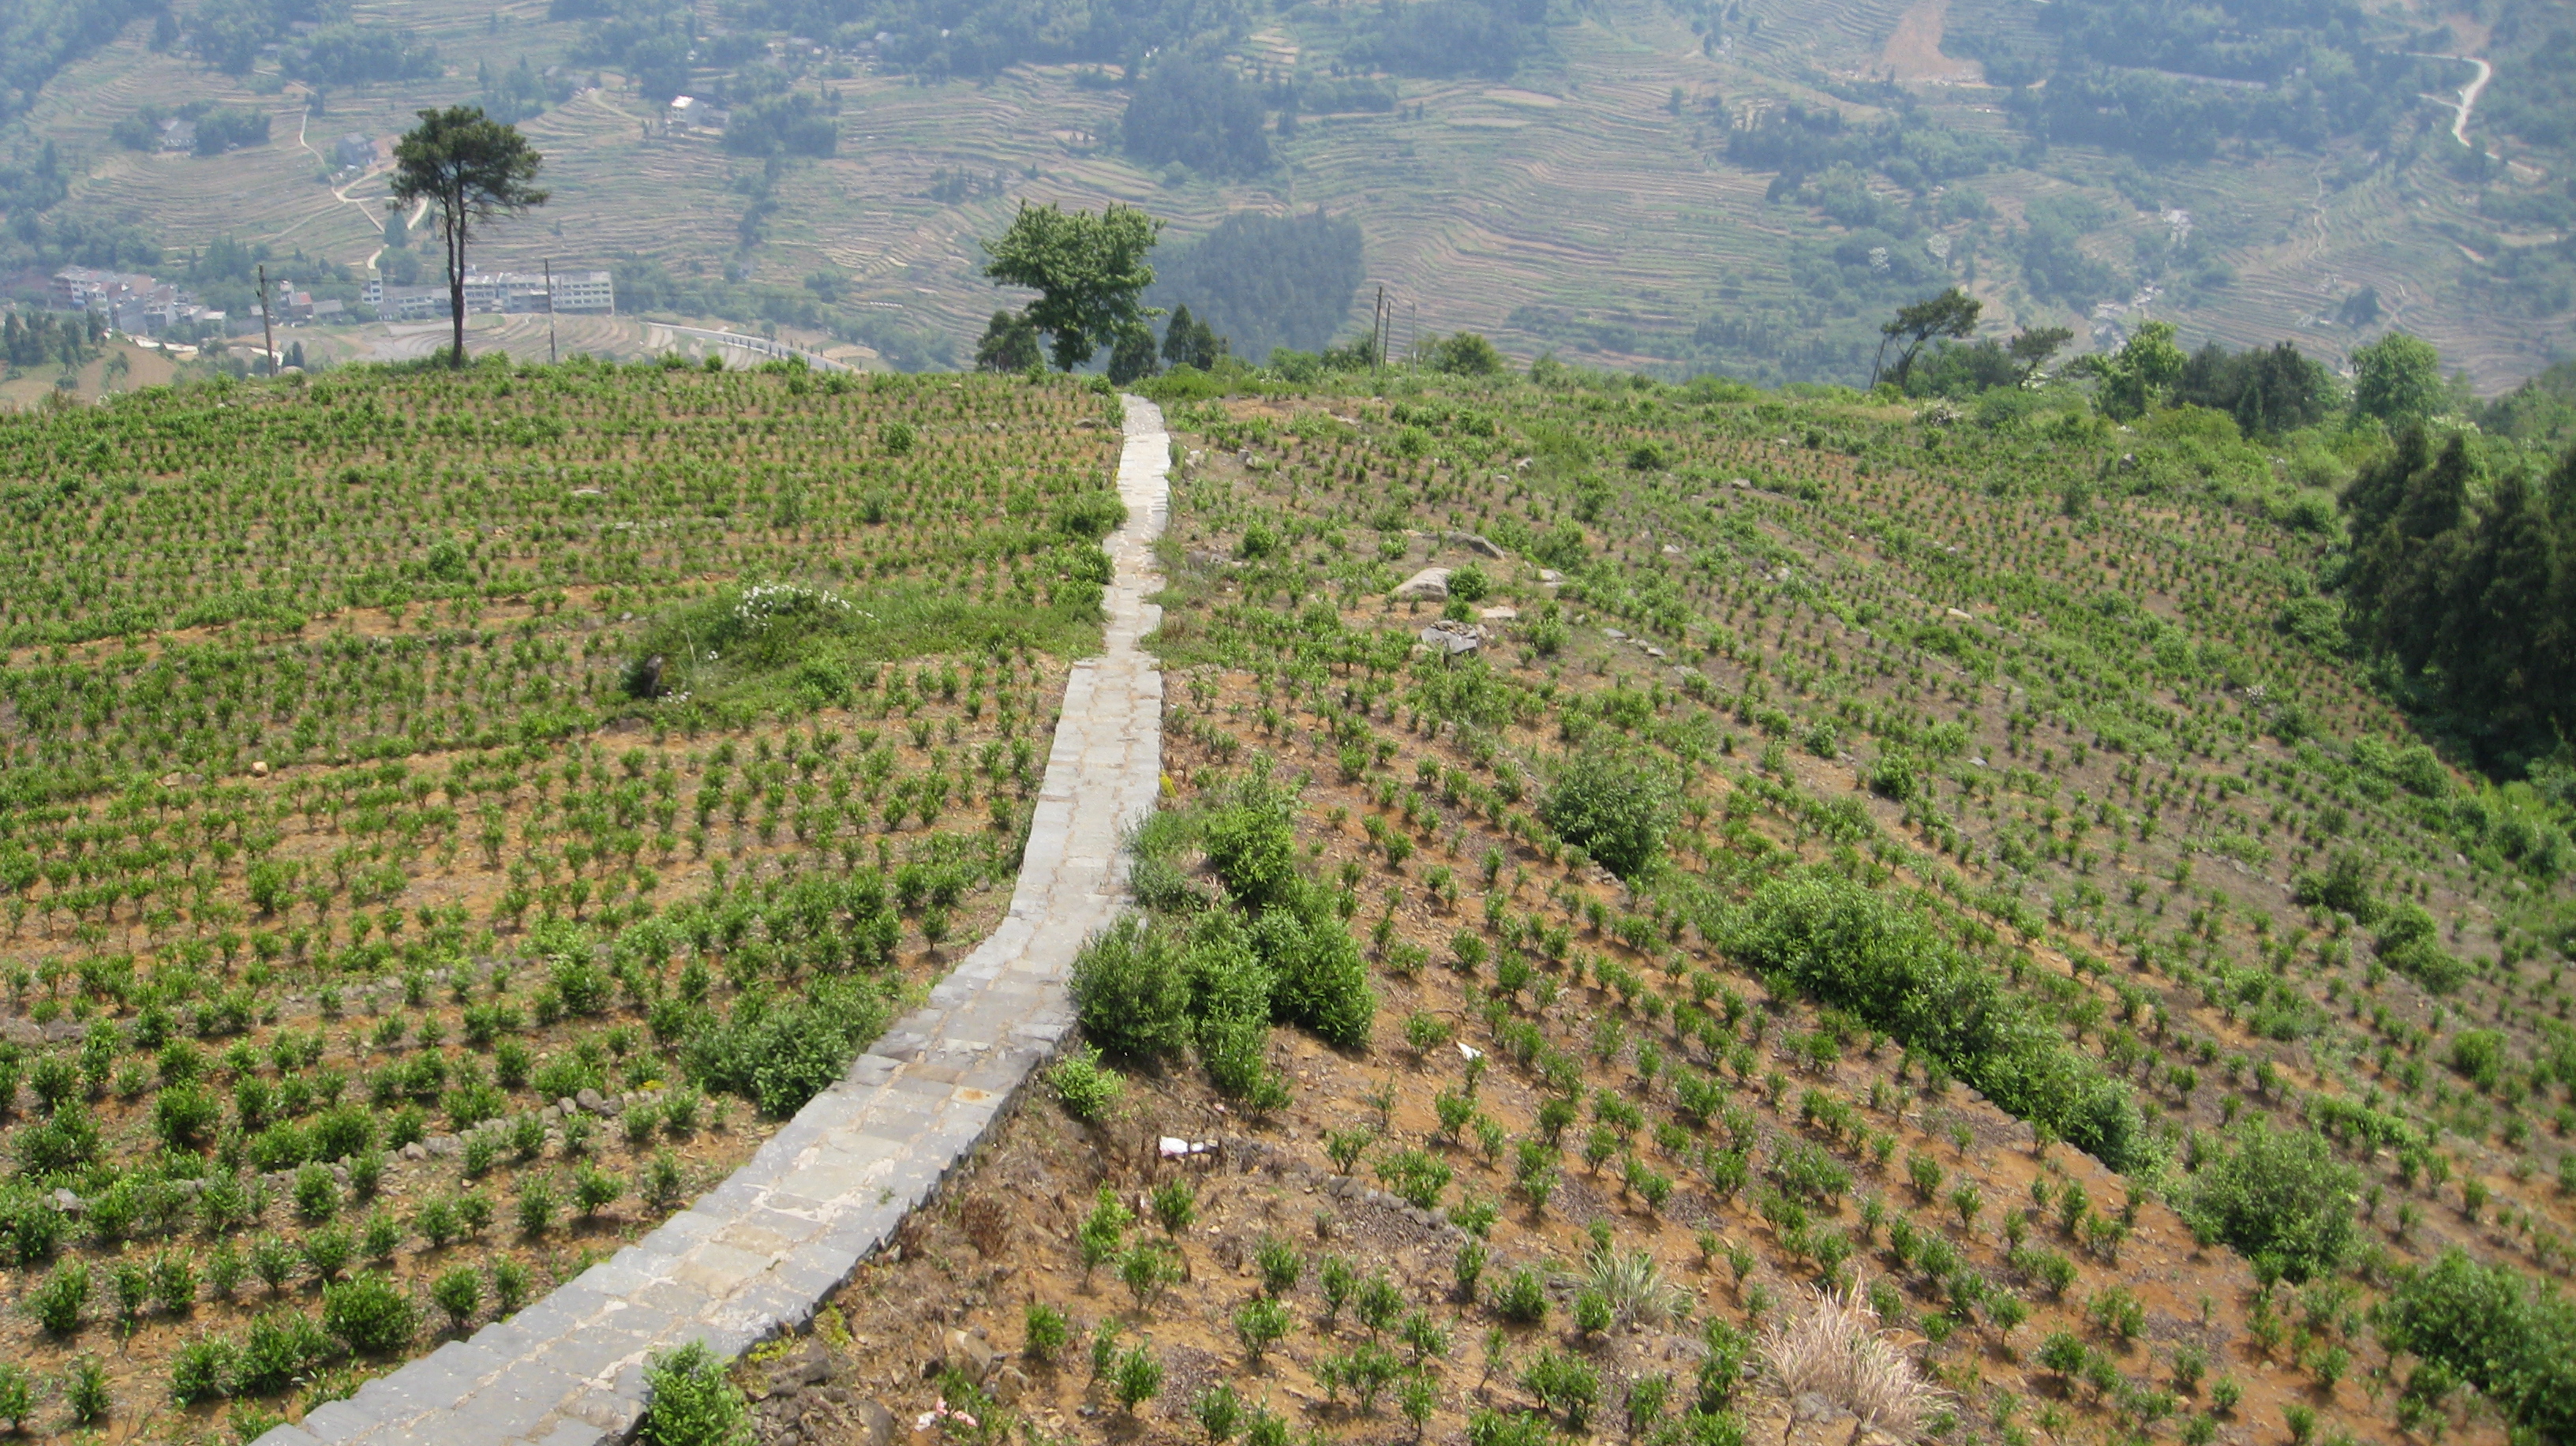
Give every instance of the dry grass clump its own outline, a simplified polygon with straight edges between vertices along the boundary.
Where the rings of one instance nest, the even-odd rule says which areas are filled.
[[[1792,1399],[1812,1392],[1851,1410],[1863,1429],[1874,1428],[1900,1438],[1916,1437],[1946,1394],[1920,1376],[1911,1360],[1887,1338],[1856,1279],[1845,1291],[1818,1290],[1809,1309],[1767,1327],[1762,1340],[1763,1360]]]
[[[1584,1281],[1589,1288],[1599,1293],[1610,1306],[1616,1321],[1623,1327],[1645,1326],[1662,1327],[1687,1314],[1690,1306],[1689,1292],[1667,1281],[1654,1257],[1643,1249],[1621,1252],[1599,1247],[1588,1254]]]

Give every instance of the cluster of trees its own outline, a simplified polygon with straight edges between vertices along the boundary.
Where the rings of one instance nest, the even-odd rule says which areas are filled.
[[[2465,742],[2489,766],[2510,772],[2557,749],[2576,723],[2576,452],[2538,479],[2511,465],[2491,468],[2470,437],[2458,433],[2443,443],[2420,421],[2403,430],[2393,451],[2361,473],[2344,495],[2352,552],[2341,580],[2352,637],[2386,665],[2393,681],[2433,718],[2436,728]]]
[[[496,72],[486,63],[478,62],[477,79],[481,106],[492,119],[509,125],[541,115],[548,106],[570,100],[574,87],[572,78],[559,72],[551,77],[536,70],[523,55],[511,69]]]
[[[2231,141],[2271,141],[2311,147],[2339,137],[2359,136],[2378,146],[2420,109],[2415,94],[2442,88],[2443,63],[2406,53],[2429,48],[2389,29],[2348,0],[2225,0],[2190,8],[2151,0],[2065,0],[2024,21],[1952,26],[1954,48],[1983,62],[1990,80],[2016,88],[2015,109],[2023,125],[2042,140],[2086,143],[2157,159],[2200,159]]]
[[[194,127],[194,154],[201,157],[217,156],[236,148],[266,144],[271,137],[272,117],[264,111],[224,106],[204,100],[183,104],[172,111],[149,104],[111,126],[111,136],[118,144],[132,150],[150,152],[159,148],[163,124],[174,119],[190,122]]]
[[[723,148],[733,153],[756,156],[796,155],[821,158],[836,154],[838,136],[837,105],[809,92],[798,91],[759,98],[733,107],[722,141]]]
[[[0,122],[24,113],[43,86],[68,64],[109,41],[135,20],[166,9],[166,0],[16,0],[0,9]]]
[[[1509,78],[1525,58],[1545,48],[1545,0],[1404,0],[1372,9],[1350,51],[1354,59],[1400,75],[1439,78],[1466,76]]]
[[[294,23],[326,19],[321,0],[206,0],[191,15],[184,30],[188,43],[203,61],[232,75],[248,74],[267,45],[284,40]]]
[[[286,43],[281,53],[281,68],[289,77],[321,84],[347,86],[418,79],[440,75],[443,66],[436,47],[397,27],[374,23],[341,23],[323,26]]]
[[[1994,137],[1970,135],[1929,123],[1912,97],[1899,90],[1884,98],[1892,118],[1873,124],[1849,123],[1838,110],[1792,104],[1759,112],[1751,122],[1728,133],[1728,156],[1749,169],[1780,172],[1780,190],[1795,191],[1807,175],[1839,165],[1878,172],[1913,191],[1952,179],[1978,175],[2010,163],[2013,149]]]
[[[571,56],[580,63],[610,66],[632,77],[647,100],[662,103],[683,92],[688,83],[693,52],[700,52],[692,8],[681,0],[551,0],[549,19],[586,21]],[[719,47],[711,47],[700,55],[709,64],[728,64]]]
[[[1357,222],[1319,210],[1285,215],[1235,211],[1204,237],[1162,260],[1145,299],[1164,308],[1189,303],[1196,316],[1232,341],[1233,352],[1257,364],[1281,347],[1313,352],[1327,346],[1346,322],[1365,273],[1362,236]]]
[[[1152,52],[1178,53],[1222,49],[1246,33],[1250,8],[1241,0],[1115,0],[1083,4],[1075,0],[751,0],[738,8],[746,20],[777,30],[825,38],[845,48],[870,43],[885,63],[924,75],[989,75],[1020,62],[1131,64]]]
[[[0,359],[12,368],[57,364],[69,367],[77,366],[96,356],[96,347],[105,337],[105,323],[93,313],[72,317],[39,311],[22,318],[16,310],[0,315]]]
[[[1287,341],[1322,345],[1345,318],[1360,275],[1357,227],[1319,211],[1285,218],[1238,212],[1159,275],[1145,259],[1158,240],[1162,222],[1115,203],[1098,214],[1023,205],[1006,236],[986,243],[989,279],[1040,293],[1025,309],[995,311],[974,353],[979,369],[1016,372],[1042,364],[1041,351],[1061,370],[1084,366],[1107,347],[1110,378],[1121,385],[1152,374],[1163,364],[1207,370],[1232,353],[1279,366],[1283,357],[1315,363]],[[1170,321],[1159,344],[1150,322],[1165,311],[1156,300],[1170,300]],[[1228,338],[1238,316],[1253,334],[1250,341]]]
[[[1246,177],[1266,171],[1273,165],[1263,98],[1258,88],[1220,61],[1175,55],[1148,68],[1136,83],[1119,132],[1128,156],[1147,165],[1180,164],[1213,177]]]

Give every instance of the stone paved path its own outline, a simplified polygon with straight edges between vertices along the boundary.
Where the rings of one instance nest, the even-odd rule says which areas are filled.
[[[844,1081],[816,1098],[721,1186],[641,1240],[503,1322],[490,1325],[260,1438],[258,1446],[309,1446],[339,1442],[596,1446],[631,1433],[644,1406],[642,1367],[648,1355],[700,1338],[726,1359],[782,1329],[798,1326],[985,1135],[1032,1067],[1049,1057],[1073,1019],[1065,985],[1076,950],[1123,906],[1122,832],[1153,809],[1160,776],[1161,675],[1137,642],[1159,622],[1151,546],[1166,521],[1168,442],[1158,409],[1131,396],[1118,482],[1129,520],[1106,544],[1118,567],[1107,600],[1106,654],[1072,669],[1013,899],[1002,925],[852,1067]]]

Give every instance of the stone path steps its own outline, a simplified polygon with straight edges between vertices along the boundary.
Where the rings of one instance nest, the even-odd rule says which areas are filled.
[[[1168,439],[1156,407],[1130,396],[1118,483],[1129,519],[1105,544],[1118,566],[1107,596],[1106,653],[1072,669],[1012,902],[1000,927],[933,989],[925,1006],[895,1023],[839,1084],[819,1095],[722,1185],[649,1235],[522,1310],[261,1437],[258,1446],[417,1442],[453,1446],[511,1443],[587,1446],[624,1439],[644,1408],[643,1366],[649,1355],[699,1339],[727,1360],[777,1331],[799,1326],[983,1138],[1034,1066],[1048,1058],[1074,1020],[1065,985],[1079,945],[1112,920],[1124,901],[1123,833],[1153,809],[1160,778],[1161,675],[1138,641],[1159,623],[1152,546],[1167,518]]]

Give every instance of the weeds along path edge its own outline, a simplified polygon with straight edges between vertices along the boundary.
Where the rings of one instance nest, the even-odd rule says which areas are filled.
[[[1160,776],[1161,673],[1139,643],[1159,623],[1152,548],[1166,521],[1169,442],[1158,408],[1129,396],[1118,484],[1128,520],[1104,542],[1117,567],[1105,594],[1105,652],[1072,668],[1013,899],[1001,925],[905,1016],[724,1183],[644,1238],[511,1317],[446,1346],[260,1437],[259,1446],[307,1446],[345,1442],[584,1446],[622,1440],[645,1408],[644,1364],[652,1354],[700,1339],[726,1360],[776,1332],[799,1326],[984,1137],[1035,1066],[1049,1057],[1074,1018],[1066,987],[1076,950],[1124,905],[1126,882],[1119,838],[1153,808]]]

